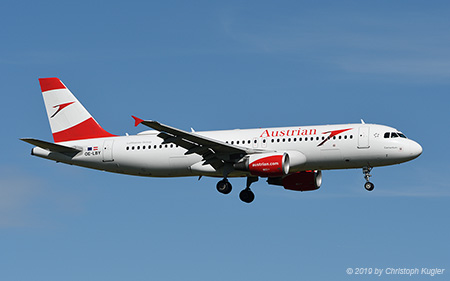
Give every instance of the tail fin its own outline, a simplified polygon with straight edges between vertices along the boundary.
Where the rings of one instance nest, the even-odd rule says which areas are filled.
[[[108,137],[112,137],[114,136],[103,129],[83,106],[67,88],[58,78],[40,78],[39,80],[49,121],[55,143],[61,142],[85,139]]]

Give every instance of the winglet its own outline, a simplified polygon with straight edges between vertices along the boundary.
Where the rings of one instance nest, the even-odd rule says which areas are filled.
[[[144,121],[144,120],[134,116],[131,117],[135,120],[135,126],[137,126]]]

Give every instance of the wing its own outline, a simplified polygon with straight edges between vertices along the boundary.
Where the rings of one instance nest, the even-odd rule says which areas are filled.
[[[194,132],[189,132],[166,125],[160,123],[156,121],[145,120],[132,116],[135,120],[135,126],[142,124],[159,131],[158,137],[164,139],[163,143],[173,143],[187,149],[186,155],[194,153],[201,155],[204,161],[203,165],[211,164],[216,169],[221,167],[226,162],[235,162],[247,154],[251,154],[261,152],[257,150],[231,145],[222,141],[210,138],[197,134]]]

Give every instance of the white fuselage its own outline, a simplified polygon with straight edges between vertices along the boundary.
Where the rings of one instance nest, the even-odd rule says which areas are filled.
[[[344,124],[301,127],[289,127],[195,132],[196,134],[225,142],[240,147],[251,148],[262,152],[284,152],[288,151],[299,152],[306,157],[306,162],[299,166],[291,167],[290,173],[298,171],[340,169],[383,166],[403,163],[419,156],[423,150],[419,144],[412,140],[398,136],[396,129],[382,125],[366,124]],[[202,156],[194,153],[186,155],[187,150],[172,143],[165,144],[161,138],[157,136],[159,132],[151,130],[143,132],[137,135],[99,138],[65,142],[60,142],[61,145],[78,148],[83,151],[72,157],[58,153],[54,153],[38,147],[33,148],[32,154],[41,157],[65,163],[117,173],[154,177],[204,176],[212,176],[223,177],[223,171],[214,169],[209,163],[205,165]],[[234,170],[227,175],[231,177],[249,176],[248,172]],[[394,132],[397,137],[386,137],[386,133]]]

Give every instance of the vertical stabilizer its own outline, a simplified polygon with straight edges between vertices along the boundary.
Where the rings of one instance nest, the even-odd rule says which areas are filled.
[[[83,106],[67,88],[58,78],[40,78],[39,80],[49,121],[53,136],[55,142],[61,142],[85,139],[108,137],[112,137],[114,136],[103,129]]]

